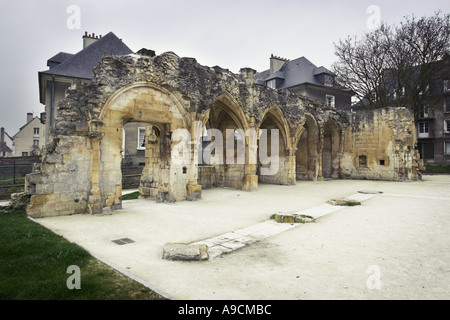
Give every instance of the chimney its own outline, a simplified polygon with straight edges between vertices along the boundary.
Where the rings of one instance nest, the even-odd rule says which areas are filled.
[[[287,61],[289,61],[290,60],[279,57],[275,56],[272,54],[270,58],[270,75],[280,70]]]
[[[95,36],[95,33],[89,34],[88,35],[87,31],[86,31],[83,37],[83,49],[95,42],[100,38],[103,36],[99,35],[101,36]]]
[[[5,140],[5,131],[4,127],[1,127],[1,135],[0,146],[3,146],[5,143],[4,144]]]
[[[28,123],[33,120],[33,113],[27,113],[27,123]]]

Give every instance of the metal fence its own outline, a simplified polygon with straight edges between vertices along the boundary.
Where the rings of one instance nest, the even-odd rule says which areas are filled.
[[[37,157],[20,157],[0,158],[0,184],[23,184],[25,175],[32,172],[34,163],[40,163],[41,159],[38,155]]]

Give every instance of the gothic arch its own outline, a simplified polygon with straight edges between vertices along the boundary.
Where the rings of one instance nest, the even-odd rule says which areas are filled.
[[[310,114],[306,114],[304,124],[297,127],[294,138],[294,145],[296,149],[296,161],[295,165],[296,177],[297,180],[313,180],[317,179],[319,166],[318,156],[318,152],[320,144],[319,127],[315,118]]]
[[[340,160],[341,138],[341,132],[340,128],[334,120],[330,119],[326,121],[321,129],[322,145],[321,159],[322,177],[325,178],[339,178]]]
[[[177,129],[190,129],[187,114],[179,100],[169,91],[155,84],[147,82],[137,82],[122,88],[113,93],[104,105],[99,116],[100,122],[91,121],[96,128],[91,128],[91,131],[99,131],[104,135],[98,143],[93,145],[92,174],[93,179],[91,195],[97,196],[102,207],[121,207],[122,177],[121,169],[122,153],[123,125],[129,122],[145,123],[145,163],[140,182],[140,196],[157,198],[161,200],[184,200],[186,196],[186,186],[192,173],[187,171],[187,166],[174,165],[171,160],[172,147],[171,134]]]

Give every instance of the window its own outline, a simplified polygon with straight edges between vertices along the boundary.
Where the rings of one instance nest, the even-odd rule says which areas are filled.
[[[381,160],[379,160],[379,165],[384,166],[385,166],[385,160],[383,159]]]
[[[358,160],[358,164],[360,168],[367,168],[367,157],[364,155],[360,155],[362,156],[359,156]]]
[[[446,133],[450,133],[450,120],[445,120],[444,123],[444,132]]]
[[[138,130],[138,142],[137,149],[140,150],[145,150],[145,127],[139,127]]]
[[[276,79],[272,79],[272,80],[267,81],[267,85],[269,88],[276,89]]]
[[[33,146],[35,147],[39,147],[39,140],[33,140]]]
[[[34,128],[33,132],[34,130],[34,137],[39,137],[39,128]]]
[[[450,90],[449,81],[450,80],[444,80],[443,84],[443,88],[444,92],[446,92]]]
[[[450,98],[446,98],[448,99],[445,99],[443,103],[444,103],[444,112],[450,112]]]
[[[326,107],[330,108],[334,108],[335,106],[335,96],[331,95],[326,95],[325,102]]]
[[[334,80],[332,76],[330,75],[324,75],[324,85],[329,86],[333,86]]]
[[[394,93],[394,99],[400,98],[404,96],[405,94],[405,87],[401,87],[403,88],[397,88],[396,92],[395,90]]]
[[[28,157],[28,152],[22,152],[22,156],[26,157],[27,155]]]
[[[419,122],[419,133],[429,133],[429,129],[428,122]]]
[[[423,121],[418,123],[418,138],[429,138],[429,125],[428,121]]]
[[[424,105],[426,106],[423,106],[422,113],[421,111],[420,117],[425,118],[427,118],[429,116],[429,112],[430,108],[428,105]]]
[[[445,151],[444,149],[445,155],[450,155],[450,142],[445,142]]]

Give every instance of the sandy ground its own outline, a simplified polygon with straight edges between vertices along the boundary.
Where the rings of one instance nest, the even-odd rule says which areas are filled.
[[[228,189],[203,190],[201,201],[164,204],[146,200],[125,201],[122,209],[111,214],[91,215],[78,215],[37,219],[38,222],[85,248],[97,257],[170,298],[177,299],[246,299],[250,300],[335,299],[450,299],[450,175],[424,176],[424,182],[393,182],[342,180],[314,182],[298,182],[296,186],[259,185],[259,192],[246,192]],[[292,212],[317,206],[332,198],[343,197],[353,194],[361,190],[375,190],[384,192],[354,207],[349,207],[322,217],[315,223],[302,225],[208,261],[196,262],[167,261],[161,258],[163,245],[167,242],[193,242],[266,221],[275,212]],[[134,243],[119,246],[111,240],[126,237],[132,239]]]

